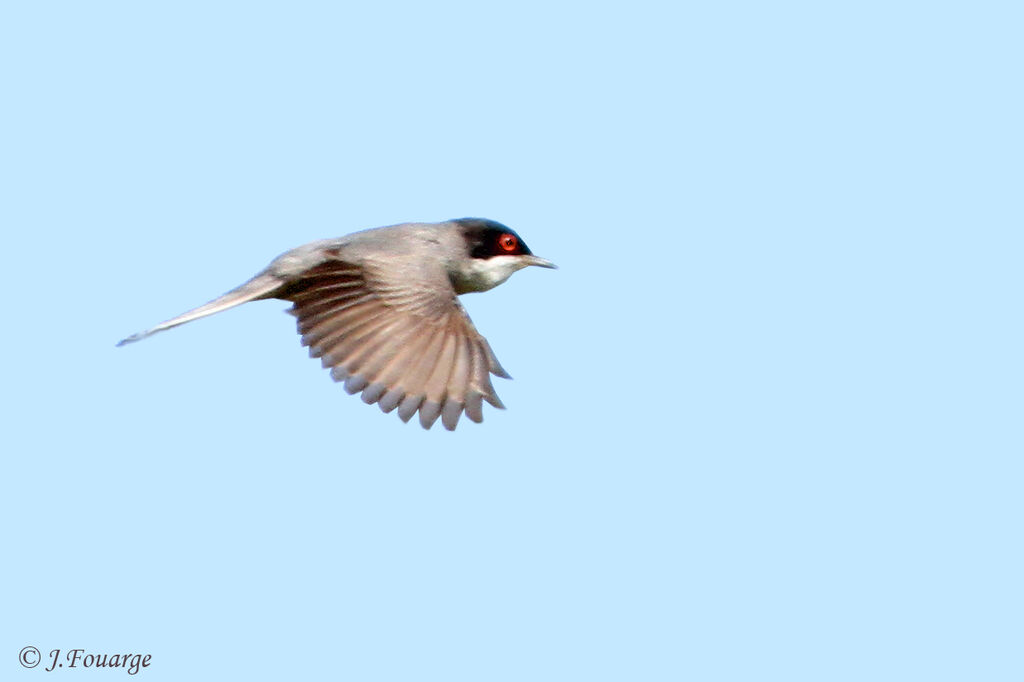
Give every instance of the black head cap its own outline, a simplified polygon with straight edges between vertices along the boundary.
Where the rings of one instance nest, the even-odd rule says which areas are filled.
[[[497,256],[510,255],[532,255],[531,251],[514,230],[496,221],[479,218],[463,218],[450,221],[462,227],[464,235],[469,246],[470,257],[485,259]]]

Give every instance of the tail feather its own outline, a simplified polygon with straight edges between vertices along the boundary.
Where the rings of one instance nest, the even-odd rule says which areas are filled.
[[[121,346],[141,340],[161,331],[204,317],[217,313],[253,300],[272,297],[273,293],[281,287],[281,280],[272,274],[260,274],[238,287],[207,303],[161,323],[149,329],[132,335],[118,342],[116,346]]]

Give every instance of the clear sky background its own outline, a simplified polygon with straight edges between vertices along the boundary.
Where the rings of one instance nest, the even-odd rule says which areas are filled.
[[[1013,3],[460,3],[9,3],[0,10],[0,206],[4,299],[1,511],[3,561],[0,679],[37,680],[52,674],[19,666],[21,648],[151,653],[152,665],[138,679],[549,680],[1021,680],[1024,676],[1022,357],[1022,20]],[[561,270],[527,269],[496,290],[463,301],[515,381],[494,380],[508,411],[486,410],[484,424],[427,432],[349,397],[302,349],[282,301],[254,303],[120,349],[115,341],[233,288],[292,246],[377,225],[478,215],[505,222]],[[123,671],[61,671],[54,679],[125,679]]]

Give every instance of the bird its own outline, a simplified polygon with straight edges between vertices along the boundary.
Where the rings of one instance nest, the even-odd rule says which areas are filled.
[[[478,332],[457,296],[493,289],[524,267],[557,268],[554,263],[534,255],[515,231],[497,221],[481,218],[460,218],[437,223],[406,223],[359,231],[339,238],[315,241],[283,253],[251,279],[210,302],[119,341],[118,347],[136,342],[164,330],[256,300],[279,299],[289,302],[302,342],[349,394],[361,393],[362,400],[388,413],[394,410],[405,423],[418,411],[420,426],[429,430],[439,417],[447,430],[454,431],[463,411],[472,422],[483,422],[482,401],[505,410],[488,375],[511,379],[485,338]]]

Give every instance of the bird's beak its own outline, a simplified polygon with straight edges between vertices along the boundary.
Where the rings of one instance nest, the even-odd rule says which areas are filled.
[[[527,266],[537,266],[552,269],[557,269],[558,266],[548,260],[532,255],[524,256],[524,261]]]

